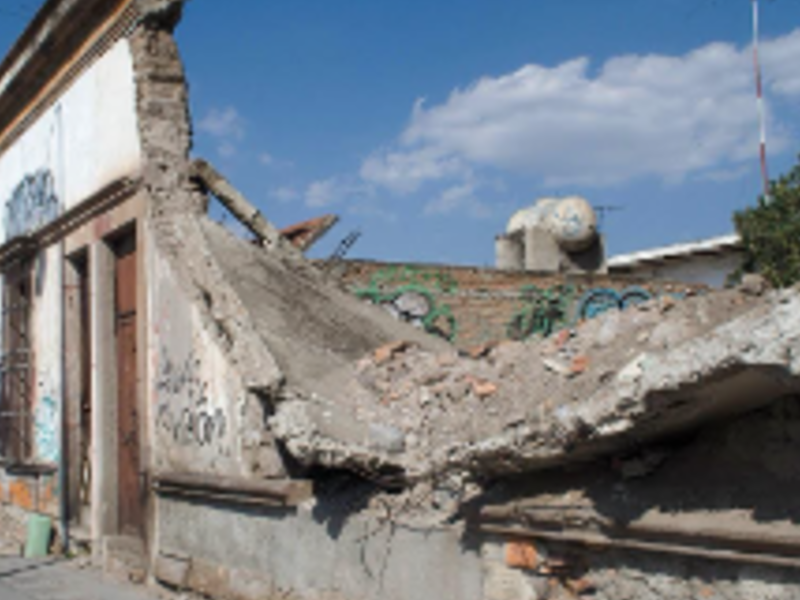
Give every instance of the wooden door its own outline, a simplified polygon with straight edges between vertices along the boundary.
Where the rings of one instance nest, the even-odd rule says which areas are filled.
[[[137,382],[137,260],[135,233],[131,233],[116,243],[115,296],[115,328],[116,334],[118,409],[118,521],[121,534],[142,536],[144,529],[144,490],[141,483],[140,444],[140,430]]]

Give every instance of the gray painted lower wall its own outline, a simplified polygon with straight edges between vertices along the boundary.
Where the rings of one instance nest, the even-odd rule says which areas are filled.
[[[194,568],[200,567],[214,574],[189,576],[193,580],[217,578],[205,591],[237,597],[266,597],[283,594],[305,599],[336,598],[351,600],[422,600],[427,598],[439,600],[477,600],[483,597],[480,550],[470,545],[459,528],[418,530],[361,516],[353,516],[341,525],[327,515],[323,522],[311,505],[302,506],[295,512],[272,509],[229,508],[162,498],[159,503],[159,547],[162,554],[191,556]]]

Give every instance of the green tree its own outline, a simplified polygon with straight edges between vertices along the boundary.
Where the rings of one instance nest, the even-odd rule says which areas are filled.
[[[770,194],[768,198],[761,196],[758,200],[757,206],[747,208],[734,214],[735,227],[742,240],[744,251],[744,259],[741,269],[735,275],[740,276],[744,273],[761,273],[774,287],[786,287],[800,281],[800,162],[789,173],[770,183]]]

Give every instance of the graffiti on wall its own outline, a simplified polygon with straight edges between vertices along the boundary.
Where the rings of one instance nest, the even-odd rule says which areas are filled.
[[[638,286],[626,286],[592,287],[578,280],[547,285],[527,284],[511,292],[501,288],[465,288],[445,269],[440,269],[400,265],[381,269],[372,274],[367,284],[352,288],[356,296],[382,307],[399,320],[411,323],[447,340],[468,346],[506,339],[520,341],[535,337],[546,337],[612,310],[623,310],[666,294],[679,300],[683,296],[662,289],[654,290]],[[473,295],[480,300],[474,303],[470,299]],[[492,307],[495,312],[487,311],[487,305]]]
[[[640,287],[632,287],[619,291],[608,288],[597,288],[587,291],[578,304],[576,319],[581,320],[590,319],[610,310],[623,310],[633,305],[645,302],[654,297],[650,292]]]
[[[179,361],[172,360],[167,350],[162,347],[160,364],[156,384],[156,390],[159,400],[156,422],[158,427],[170,436],[175,443],[184,446],[208,447],[222,443],[228,430],[227,418],[223,409],[211,406],[208,390],[208,383],[201,377],[201,361],[192,351],[185,360]]]
[[[59,457],[59,446],[57,430],[59,421],[57,404],[54,399],[49,396],[44,396],[39,401],[36,408],[34,423],[34,437],[38,456],[42,460],[48,462],[56,462]]]
[[[55,190],[55,182],[52,173],[49,169],[41,169],[32,174],[26,175],[14,189],[10,198],[6,202],[4,209],[4,220],[6,239],[10,239],[14,237],[28,233],[43,226],[58,217],[60,206],[59,200]]]
[[[526,285],[519,291],[524,305],[517,311],[508,323],[506,332],[509,339],[520,341],[535,335],[546,337],[558,330],[568,326],[570,318],[570,311],[576,291],[573,285],[557,285],[547,289],[541,289],[534,285]]]
[[[631,287],[620,290],[608,288],[591,288],[576,301],[578,291],[573,285],[558,285],[545,289],[541,289],[533,285],[523,286],[519,292],[524,304],[514,315],[507,325],[507,335],[510,339],[520,341],[536,335],[546,337],[559,330],[574,326],[581,321],[592,319],[610,310],[624,310],[628,307],[648,301],[655,297],[652,293],[642,287]]]
[[[368,286],[355,290],[356,296],[369,301],[385,309],[396,318],[422,328],[429,333],[439,336],[453,342],[457,334],[457,322],[449,305],[440,301],[440,295],[455,291],[458,286],[454,278],[437,270],[423,269],[411,266],[397,266],[378,271],[372,277]]]

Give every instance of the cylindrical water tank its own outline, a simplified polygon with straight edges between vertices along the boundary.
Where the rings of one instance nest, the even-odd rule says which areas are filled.
[[[561,199],[548,214],[547,221],[547,227],[561,248],[568,252],[579,252],[585,250],[593,244],[597,238],[597,218],[595,212],[586,199],[576,196]]]
[[[533,205],[525,208],[518,211],[509,219],[506,231],[509,234],[534,228],[545,228],[550,214],[559,202],[557,198],[542,198]]]

